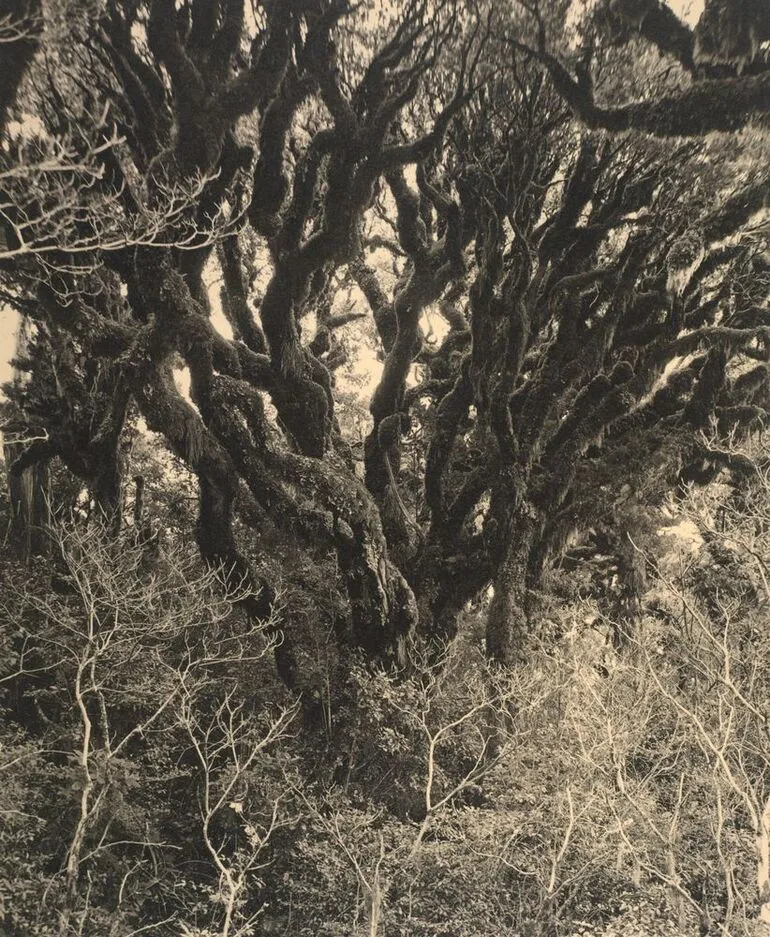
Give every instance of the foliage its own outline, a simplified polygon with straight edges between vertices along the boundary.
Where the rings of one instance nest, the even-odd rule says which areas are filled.
[[[171,545],[160,553],[130,533],[115,543],[97,526],[73,528],[55,533],[53,570],[33,573],[6,563],[3,570],[4,671],[2,680],[5,715],[3,773],[11,780],[3,806],[11,820],[5,834],[17,844],[4,851],[6,889],[15,880],[25,887],[5,894],[5,925],[11,933],[101,934],[109,919],[112,933],[129,934],[151,922],[157,933],[176,933],[181,923],[214,925],[222,935],[241,931],[260,909],[241,895],[246,883],[255,884],[270,834],[284,822],[285,772],[274,744],[286,735],[296,709],[270,678],[271,623],[248,626],[232,608],[239,595],[222,591],[222,571],[206,571],[186,548]],[[178,803],[190,803],[191,812],[179,815]],[[16,867],[23,844],[23,869]]]
[[[3,387],[3,534],[0,556],[1,927],[10,934],[223,937],[261,933],[553,937],[624,932],[743,935],[770,924],[770,805],[767,739],[768,463],[756,439],[770,409],[767,222],[767,25],[762,3],[709,0],[694,29],[657,0],[523,3],[183,0],[0,0],[0,301],[21,320],[12,381]]]
[[[342,657],[353,649],[403,664],[403,647],[414,629],[440,643],[454,636],[463,607],[493,585],[486,650],[501,663],[527,655],[531,601],[568,546],[616,526],[624,483],[642,508],[654,508],[684,480],[712,475],[719,460],[698,444],[698,434],[715,416],[722,437],[761,421],[767,401],[764,232],[756,217],[766,198],[761,131],[674,142],[636,133],[616,138],[572,121],[562,75],[538,43],[564,31],[564,56],[584,42],[586,81],[597,58],[595,90],[612,100],[640,81],[652,96],[681,79],[660,73],[633,32],[614,32],[596,9],[577,21],[562,2],[502,10],[481,4],[404,0],[390,6],[337,3],[257,4],[248,16],[243,2],[107,2],[87,15],[64,17],[68,4],[46,0],[25,39],[3,132],[1,297],[24,318],[26,332],[2,411],[13,480],[21,490],[55,458],[87,489],[94,509],[121,527],[132,454],[149,428],[171,452],[199,503],[195,520],[182,512],[205,560],[252,582],[246,606],[255,620],[268,618],[286,568],[299,580],[311,568],[333,587],[317,629],[337,633]],[[281,674],[295,689],[314,682],[306,663],[317,634],[308,634],[301,590],[282,648]],[[383,367],[366,388],[361,376],[374,355]]]
[[[55,532],[51,568],[23,566],[3,554],[3,677],[3,925],[10,934],[126,934],[149,925],[157,934],[296,934],[611,935],[618,933],[751,934],[763,900],[755,885],[767,852],[766,640],[763,636],[768,490],[765,470],[752,452],[732,451],[751,479],[737,488],[726,474],[708,496],[697,489],[677,505],[677,529],[701,531],[682,546],[671,534],[646,540],[651,570],[642,619],[618,646],[598,595],[551,601],[552,632],[523,667],[502,670],[489,665],[483,652],[483,609],[466,612],[463,635],[442,649],[415,640],[407,669],[389,671],[358,658],[333,664],[331,634],[316,659],[319,677],[294,697],[272,674],[269,652],[281,622],[249,623],[220,578],[173,538],[160,551],[134,530],[116,542],[91,519]]]

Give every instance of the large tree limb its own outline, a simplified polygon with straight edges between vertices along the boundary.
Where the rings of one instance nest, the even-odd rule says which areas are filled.
[[[613,108],[604,108],[596,103],[590,87],[572,76],[556,57],[545,51],[536,50],[514,41],[514,46],[536,57],[547,69],[556,87],[578,119],[592,129],[604,129],[616,132],[635,129],[660,137],[685,136],[703,136],[711,131],[734,132],[755,119],[767,123],[770,112],[770,71],[742,77],[706,80],[693,83],[687,90]]]

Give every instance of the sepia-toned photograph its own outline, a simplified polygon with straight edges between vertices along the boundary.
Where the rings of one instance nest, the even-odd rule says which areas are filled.
[[[770,937],[770,0],[0,0],[0,937]]]

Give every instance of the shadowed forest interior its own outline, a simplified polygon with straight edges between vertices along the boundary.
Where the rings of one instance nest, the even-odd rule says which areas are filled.
[[[536,937],[770,935],[770,465],[763,434],[770,407],[770,3],[766,0],[706,0],[701,9],[649,0],[0,0],[0,311],[11,373],[0,398],[0,932],[9,937],[249,937]]]

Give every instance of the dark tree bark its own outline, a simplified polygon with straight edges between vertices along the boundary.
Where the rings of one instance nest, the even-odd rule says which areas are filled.
[[[28,447],[22,443],[5,443],[3,455],[6,463],[9,467],[8,490],[10,509],[10,528],[8,532],[9,541],[16,555],[26,563],[33,557],[47,555],[49,544],[50,505],[51,493],[49,463],[43,460],[22,468],[23,463],[17,464],[17,460]]]
[[[407,267],[391,301],[372,280],[373,274],[360,259],[356,277],[372,307],[386,354],[383,373],[370,403],[373,425],[365,443],[365,469],[367,486],[380,506],[389,540],[409,556],[413,534],[411,521],[398,491],[398,480],[401,469],[401,436],[407,424],[402,414],[409,371],[422,349],[420,318],[426,307],[438,301],[450,283],[464,274],[463,249],[471,232],[464,230],[458,206],[449,199],[442,199],[430,189],[423,175],[420,196],[410,188],[402,172],[393,170],[386,175],[397,209],[397,228],[400,244],[407,259]],[[443,235],[438,239],[429,232],[425,219],[431,223],[431,209],[436,206]]]
[[[461,149],[455,183],[467,203],[481,205],[474,232],[475,260],[468,304],[469,332],[449,333],[444,343],[456,355],[449,380],[442,370],[450,356],[439,350],[424,359],[428,366],[424,384],[404,395],[402,406],[412,417],[422,395],[435,402],[430,415],[424,481],[430,523],[410,572],[425,632],[443,639],[453,634],[459,608],[489,583],[493,586],[487,629],[487,653],[502,664],[525,658],[533,625],[530,612],[543,572],[574,534],[609,521],[622,484],[646,487],[646,473],[661,471],[654,457],[640,455],[645,445],[659,451],[665,438],[668,485],[675,486],[678,460],[689,460],[694,434],[735,392],[726,379],[727,360],[744,361],[765,333],[750,316],[738,328],[703,325],[718,313],[723,277],[747,260],[710,244],[746,222],[757,202],[750,192],[732,194],[716,210],[705,201],[698,207],[709,233],[694,255],[662,218],[671,207],[660,186],[693,151],[683,147],[678,156],[632,139],[617,147],[586,138],[563,185],[560,202],[543,212],[543,196],[559,163],[559,141],[545,130],[559,103],[534,84],[531,92],[542,111],[532,120],[533,100],[523,95],[518,116],[506,99],[505,149],[489,146],[491,98],[477,118],[467,112],[455,136]],[[683,354],[694,354],[692,363],[653,394],[662,369]],[[641,212],[658,223],[654,239],[644,225],[625,221]],[[376,284],[359,279],[370,302],[378,302]],[[621,226],[628,234],[620,240],[613,233]],[[520,155],[538,153],[537,163]]]
[[[38,49],[43,28],[42,3],[38,0],[1,0],[0,5],[0,132],[4,129],[8,116],[9,109],[13,106],[22,81]]]

